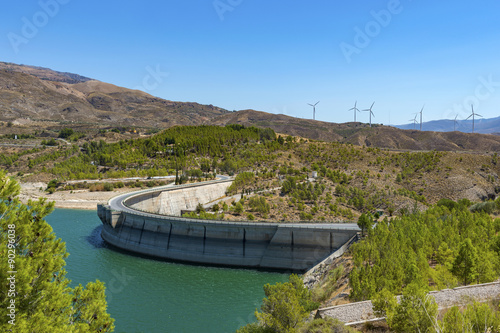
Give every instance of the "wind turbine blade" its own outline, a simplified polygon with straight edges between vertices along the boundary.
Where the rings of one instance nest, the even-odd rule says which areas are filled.
[[[371,110],[375,103],[376,102],[373,102],[370,108],[370,110]]]
[[[480,114],[475,114],[475,116],[482,117],[484,116],[478,115]]]
[[[321,101],[319,101],[315,103],[314,106],[315,106]]]
[[[466,120],[467,120],[473,116],[473,114],[470,115],[470,116],[465,119]]]

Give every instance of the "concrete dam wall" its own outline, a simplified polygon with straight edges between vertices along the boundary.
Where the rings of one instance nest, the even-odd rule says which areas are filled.
[[[134,195],[124,200],[126,206],[140,211],[162,215],[181,216],[181,211],[186,210],[195,210],[199,203],[203,204],[211,202],[224,196],[228,187],[231,185],[231,181],[217,182],[202,186],[195,184],[176,189],[176,188],[166,191],[157,191]]]
[[[320,262],[351,239],[360,229],[339,224],[312,224],[233,222],[189,219],[157,214],[163,211],[175,212],[187,202],[192,202],[186,199],[198,194],[205,200],[213,197],[199,192],[205,186],[201,186],[194,191],[170,190],[168,194],[162,191],[154,191],[132,196],[123,200],[127,207],[118,210],[110,205],[98,205],[98,214],[103,224],[102,239],[119,248],[146,255],[172,260],[214,265],[298,271],[303,272]],[[211,185],[211,190],[217,196],[222,187]],[[173,198],[173,196],[187,194],[184,198]],[[158,213],[144,213],[147,209]],[[133,209],[133,207],[140,208],[142,212]]]

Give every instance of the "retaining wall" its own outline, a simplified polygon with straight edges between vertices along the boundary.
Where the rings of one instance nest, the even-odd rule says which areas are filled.
[[[224,196],[228,187],[231,185],[232,181],[223,181],[201,186],[195,184],[176,189],[171,189],[167,191],[153,191],[131,196],[124,201],[124,205],[137,210],[157,214],[175,216],[181,216],[181,211],[186,210],[195,210],[198,204],[203,204],[211,202]]]

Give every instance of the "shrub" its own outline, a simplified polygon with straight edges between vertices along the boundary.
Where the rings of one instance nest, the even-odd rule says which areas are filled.
[[[106,191],[113,191],[114,189],[114,188],[113,184],[109,183],[104,183],[103,186],[103,190]]]
[[[477,212],[484,212],[488,214],[492,214],[495,211],[496,207],[496,203],[492,201],[487,201],[489,202],[484,202],[475,204],[470,207],[470,211],[474,213]]]
[[[69,128],[64,128],[59,132],[58,137],[61,138],[66,139],[70,137],[74,134],[74,130]]]
[[[270,212],[270,206],[269,204],[264,197],[251,197],[249,200],[248,204],[251,209],[262,214],[265,214]]]
[[[451,212],[454,209],[458,208],[459,204],[456,202],[450,199],[442,198],[444,199],[440,199],[437,203],[438,206],[444,206],[448,208]]]

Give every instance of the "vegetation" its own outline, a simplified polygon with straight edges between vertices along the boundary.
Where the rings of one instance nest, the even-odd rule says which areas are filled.
[[[423,212],[406,215],[390,221],[386,219],[378,223],[374,229],[368,228],[368,237],[352,246],[354,268],[350,274],[351,300],[368,300],[384,289],[394,294],[400,294],[406,286],[415,283],[437,289],[448,288],[463,284],[491,282],[497,279],[500,274],[500,255],[496,246],[498,239],[496,235],[500,230],[497,223],[485,212],[471,212],[464,205],[450,211],[446,206],[440,205]]]
[[[62,241],[56,238],[51,227],[43,220],[53,209],[53,203],[48,203],[43,199],[23,205],[18,199],[19,185],[7,177],[3,171],[0,174],[0,250],[0,256],[5,259],[0,262],[0,277],[10,282],[0,284],[0,314],[3,319],[0,323],[1,330],[7,332],[15,328],[16,332],[112,332],[114,328],[113,320],[106,311],[106,303],[103,283],[99,281],[88,283],[85,288],[80,285],[75,288],[69,288],[69,280],[65,277],[64,260],[68,254]],[[13,271],[17,273],[7,273]]]
[[[428,295],[426,288],[413,283],[404,288],[403,293],[398,303],[393,295],[385,289],[374,298],[373,303],[376,316],[385,317],[388,325],[392,331],[404,333],[407,332],[441,332],[445,333],[466,332],[500,332],[500,313],[498,305],[472,302],[461,309],[457,306],[447,310],[442,314],[438,314],[438,307],[433,297]]]
[[[256,311],[255,315],[258,319],[258,323],[250,324],[239,329],[237,333],[262,332],[277,332],[281,333],[298,332],[297,330],[304,325],[304,321],[310,311],[315,309],[320,305],[311,300],[311,293],[304,287],[301,279],[296,275],[290,275],[289,282],[272,285],[266,284],[264,287],[266,297],[263,301],[260,312]]]
[[[95,191],[108,190],[118,187],[107,179],[114,178],[176,175],[176,184],[212,179],[216,173],[236,175],[235,181],[227,191],[228,195],[240,194],[247,198],[235,209],[225,211],[226,219],[245,220],[251,215],[255,220],[318,221],[336,222],[357,219],[363,214],[374,217],[378,212],[387,216],[399,216],[426,209],[444,197],[459,199],[465,192],[453,192],[453,183],[468,181],[492,195],[500,186],[500,167],[494,155],[469,156],[465,154],[437,152],[392,152],[374,148],[358,147],[348,144],[331,143],[277,136],[272,130],[234,125],[222,126],[195,126],[175,127],[143,137],[110,143],[103,140],[86,140],[70,146],[58,140],[53,140],[56,145],[30,149],[3,150],[0,156],[0,165],[12,172],[34,181],[57,179],[61,185],[50,191],[77,188],[81,185],[64,183],[69,180],[90,179],[103,181],[91,188]],[[492,202],[474,203],[472,210],[490,213],[498,210],[499,206]],[[63,128],[60,132],[49,135],[67,137],[70,142],[79,134],[77,129]],[[117,127],[109,129],[112,133],[132,130]],[[268,204],[258,205],[254,196]],[[313,170],[318,175],[312,180]],[[144,186],[154,184],[147,181]]]

